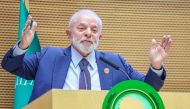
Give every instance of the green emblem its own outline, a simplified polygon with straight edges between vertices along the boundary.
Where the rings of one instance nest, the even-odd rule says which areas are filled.
[[[125,81],[118,84],[111,89],[106,96],[103,103],[102,109],[121,109],[122,105],[121,106],[122,102],[126,107],[126,105],[132,108],[138,107],[142,107],[142,109],[165,109],[164,106],[163,102],[161,98],[155,89],[149,85],[147,83],[135,80],[127,80],[129,81]],[[130,101],[130,104],[128,104],[128,101]]]

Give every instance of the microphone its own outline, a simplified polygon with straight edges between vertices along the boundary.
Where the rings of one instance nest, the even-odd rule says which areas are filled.
[[[128,74],[128,73],[123,70],[123,69],[111,62],[101,56],[100,55],[100,60],[101,60],[110,66],[116,69],[117,70],[121,71],[130,81],[131,79]]]

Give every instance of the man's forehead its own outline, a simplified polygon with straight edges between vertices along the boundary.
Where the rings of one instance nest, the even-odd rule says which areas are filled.
[[[91,15],[81,15],[76,18],[76,22],[74,23],[81,24],[90,23],[96,25],[97,27],[97,20],[95,16]]]

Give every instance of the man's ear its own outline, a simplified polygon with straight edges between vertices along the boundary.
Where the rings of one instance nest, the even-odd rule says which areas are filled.
[[[102,37],[102,34],[99,35],[99,41]]]
[[[67,37],[70,39],[72,39],[71,33],[70,29],[67,29],[66,32]]]

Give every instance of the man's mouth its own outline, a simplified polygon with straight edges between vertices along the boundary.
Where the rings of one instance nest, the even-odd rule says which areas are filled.
[[[82,41],[81,42],[81,43],[92,44],[94,43],[90,40],[84,40]]]

